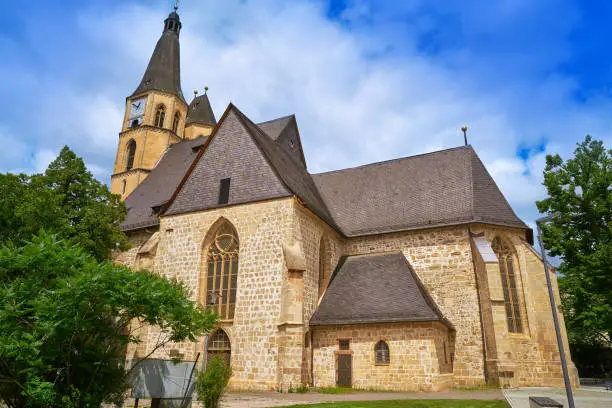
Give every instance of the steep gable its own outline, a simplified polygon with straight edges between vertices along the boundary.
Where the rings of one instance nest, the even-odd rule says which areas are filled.
[[[208,144],[190,173],[186,177],[183,183],[165,214],[170,215],[199,210],[214,208],[224,205],[230,205],[276,198],[291,196],[291,192],[283,183],[269,164],[266,158],[252,138],[251,132],[239,117],[239,112],[230,106]],[[229,199],[227,204],[219,204],[220,180],[230,178]]]
[[[305,168],[307,168],[296,119],[294,115],[288,115],[290,116],[283,117],[269,121],[257,124],[259,128],[288,152],[290,156]]]

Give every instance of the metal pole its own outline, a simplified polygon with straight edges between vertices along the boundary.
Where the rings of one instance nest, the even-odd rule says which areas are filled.
[[[536,220],[536,223],[538,235],[538,239],[541,250],[548,290],[557,340],[565,386],[569,408],[575,408],[573,394],[571,387],[566,360],[562,337],[558,319],[556,304],[547,262],[546,253],[543,243],[542,237],[541,226],[541,221],[547,221],[546,218]]]

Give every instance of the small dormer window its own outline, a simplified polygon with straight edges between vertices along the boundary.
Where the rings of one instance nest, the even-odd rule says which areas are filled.
[[[226,204],[229,202],[229,198],[230,186],[231,178],[223,178],[225,179],[221,179],[220,183],[219,196],[218,204]]]

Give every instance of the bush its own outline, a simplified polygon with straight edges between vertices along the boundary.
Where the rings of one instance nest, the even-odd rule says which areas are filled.
[[[232,373],[230,368],[221,357],[215,356],[208,361],[206,370],[200,373],[197,380],[196,387],[198,394],[198,400],[203,401],[206,408],[218,408],[220,400],[227,386],[230,377]]]

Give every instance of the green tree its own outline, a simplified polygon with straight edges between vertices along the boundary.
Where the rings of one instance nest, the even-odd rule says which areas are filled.
[[[226,363],[224,359],[218,356],[213,356],[207,363],[206,370],[200,373],[196,383],[196,387],[198,394],[198,399],[204,402],[205,408],[218,408],[220,400],[227,386],[232,373],[231,369]]]
[[[211,329],[217,320],[213,312],[189,300],[189,293],[183,284],[169,281],[146,271],[134,272],[106,261],[100,263],[91,255],[79,247],[48,234],[42,234],[20,248],[10,244],[0,248],[0,397],[8,407],[99,407],[103,401],[122,401],[129,373],[123,367],[126,345],[138,342],[132,321],[158,327],[160,332],[155,349],[169,342],[193,341]]]
[[[593,140],[591,136],[587,136],[583,142],[578,144],[573,157],[565,161],[558,155],[547,155],[544,173],[544,182],[549,197],[536,203],[540,212],[554,214],[552,221],[543,227],[542,235],[546,249],[554,256],[558,256],[563,260],[558,270],[562,276],[559,281],[564,311],[571,342],[593,342],[612,346],[612,224],[612,168],[611,164],[612,150],[606,150],[602,141]]]
[[[112,249],[126,249],[129,243],[119,227],[125,217],[126,209],[119,196],[111,194],[107,186],[96,180],[86,167],[82,159],[76,156],[68,147],[64,147],[57,158],[51,163],[45,173],[28,176],[24,175],[0,174],[0,241],[10,241],[18,245],[30,239],[41,230],[45,230],[71,242],[76,243],[91,253],[99,260],[107,259]]]

